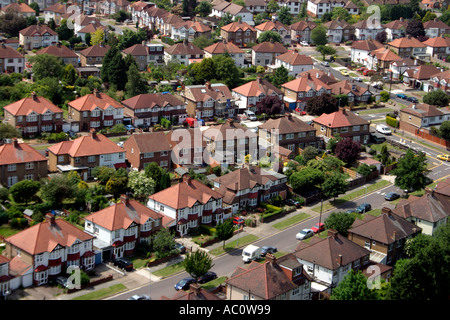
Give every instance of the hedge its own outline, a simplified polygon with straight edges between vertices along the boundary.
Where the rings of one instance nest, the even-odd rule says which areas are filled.
[[[386,117],[386,123],[390,126],[396,128],[398,128],[399,124],[399,121],[397,119],[387,116]]]

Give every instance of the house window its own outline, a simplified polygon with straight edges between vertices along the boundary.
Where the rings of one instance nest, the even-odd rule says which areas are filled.
[[[16,171],[16,164],[9,164],[8,167],[8,172],[11,172]]]
[[[105,154],[104,157],[104,161],[111,161],[112,157],[112,155],[110,154]]]
[[[94,156],[88,156],[88,162],[91,163],[95,162],[96,157]]]
[[[34,162],[27,162],[29,163],[25,163],[25,169],[29,170],[34,169]]]

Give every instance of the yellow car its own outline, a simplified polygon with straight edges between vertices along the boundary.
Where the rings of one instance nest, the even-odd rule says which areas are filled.
[[[346,70],[342,70],[341,73],[343,76],[349,76],[349,74]]]
[[[450,155],[440,154],[442,155],[438,155],[437,158],[444,161],[450,161]]]

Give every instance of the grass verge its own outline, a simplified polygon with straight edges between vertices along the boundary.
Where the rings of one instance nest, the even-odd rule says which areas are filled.
[[[271,226],[279,230],[282,230],[288,227],[306,219],[310,217],[310,215],[305,213],[300,213],[296,215],[274,224],[275,225]]]
[[[239,247],[241,247],[247,244],[255,241],[258,240],[258,237],[254,235],[250,234],[225,244],[225,249],[221,246],[210,251],[209,253],[212,255],[217,256],[229,251],[233,250]]]
[[[117,284],[112,286],[95,291],[72,299],[73,300],[99,300],[104,298],[118,293],[127,290],[126,286],[122,284]]]

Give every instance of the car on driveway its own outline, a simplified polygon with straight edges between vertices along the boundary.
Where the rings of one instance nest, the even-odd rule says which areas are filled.
[[[319,233],[325,230],[325,226],[324,223],[320,222],[322,223],[318,223],[314,225],[311,229],[315,233]]]
[[[196,279],[195,279],[191,277],[188,277],[181,280],[174,285],[175,290],[185,290],[189,288],[191,283],[196,283]]]
[[[401,197],[400,196],[398,193],[394,192],[390,192],[386,194],[384,198],[388,201],[392,201]]]
[[[209,271],[204,275],[202,276],[197,279],[197,282],[202,284],[208,282],[217,278],[217,274],[215,272]]]
[[[127,125],[125,125],[126,130],[132,132],[135,130],[134,126],[129,124]]]
[[[445,161],[450,161],[450,155],[445,154],[441,154],[436,157],[439,159]]]
[[[355,70],[361,72],[362,72],[368,69],[366,67],[362,67]]]
[[[301,206],[300,202],[296,200],[292,199],[288,199],[287,201],[286,199],[286,204],[294,206],[297,208],[300,208]]]
[[[376,127],[376,131],[383,134],[387,135],[391,135],[392,133],[390,129],[387,125],[379,124]]]
[[[365,213],[371,210],[371,205],[368,203],[364,203],[360,205],[356,208],[356,212],[361,213]]]
[[[297,233],[296,235],[296,239],[299,240],[303,240],[313,236],[314,235],[314,231],[310,229],[304,229]]]
[[[309,45],[306,41],[302,41],[299,43],[303,46],[308,46]]]
[[[321,63],[322,66],[329,67],[330,66],[328,62],[325,61]]]
[[[266,256],[267,253],[273,254],[273,253],[277,252],[277,248],[272,246],[262,246],[261,249],[261,255],[262,257]]]
[[[121,257],[123,258],[119,258],[115,259],[113,263],[118,267],[127,270],[125,271],[129,271],[133,270],[133,264],[131,260],[126,258]]]
[[[356,81],[361,82],[363,81],[361,77],[354,77],[353,79]]]
[[[245,223],[244,219],[240,217],[234,217],[233,220],[233,224],[237,225],[241,225]]]
[[[175,242],[174,246],[173,247],[178,250],[180,254],[186,253],[186,247],[179,243]]]
[[[419,102],[417,98],[413,97],[409,97],[405,100],[415,103],[418,103]]]
[[[347,70],[343,70],[339,72],[344,76],[349,76],[349,74]]]
[[[60,276],[56,278],[56,283],[60,285],[64,288],[68,288],[68,278]]]
[[[364,76],[370,76],[376,73],[376,71],[371,69],[366,69],[368,70],[364,70],[363,73]]]
[[[352,213],[357,212],[356,209],[349,209],[345,212],[348,214]]]
[[[402,93],[398,94],[396,94],[397,97],[403,99],[407,99],[408,97],[408,96]]]

